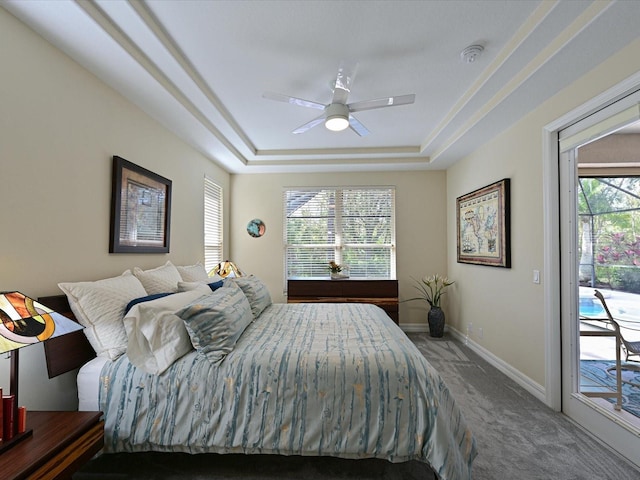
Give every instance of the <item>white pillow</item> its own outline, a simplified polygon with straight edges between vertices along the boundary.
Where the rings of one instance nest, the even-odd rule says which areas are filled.
[[[213,274],[212,276],[208,277],[206,283],[209,283],[221,281],[225,280],[221,276],[217,274]]]
[[[209,277],[203,265],[199,263],[189,266],[178,266],[176,267],[180,275],[182,280],[186,282],[196,282],[200,281],[207,282],[209,281]]]
[[[177,283],[183,280],[176,267],[168,260],[164,265],[153,269],[143,270],[138,267],[134,268],[133,273],[140,281],[148,294],[152,294],[172,292],[177,292]]]
[[[202,282],[193,281],[189,282],[185,281],[180,281],[182,282],[178,282],[178,292],[185,292],[197,289],[201,286],[203,285],[207,286],[207,284]]]
[[[128,340],[126,353],[131,363],[147,373],[159,375],[174,363],[178,359],[193,349],[189,334],[182,319],[175,314],[176,311],[201,297],[212,293],[209,287],[205,284],[201,284],[197,289],[174,294],[154,300],[140,303],[132,307],[123,320]]]
[[[178,282],[178,292],[183,292],[196,289],[203,285],[209,286],[210,291],[214,291],[218,288],[223,287],[223,279],[220,278],[218,281],[212,278],[211,282],[203,282],[199,281],[195,282]]]
[[[127,270],[121,276],[100,280],[94,282],[58,283],[59,287],[67,296],[71,308],[79,323],[85,327],[84,332],[89,342],[98,356],[105,356],[112,360],[116,359],[125,352],[127,343],[126,333],[123,323],[124,312],[127,305],[131,300],[146,295],[146,291],[140,281]]]

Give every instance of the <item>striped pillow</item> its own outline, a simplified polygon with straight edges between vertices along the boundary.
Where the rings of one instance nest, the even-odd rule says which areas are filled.
[[[257,318],[266,308],[272,304],[272,300],[265,284],[257,277],[251,275],[247,277],[238,277],[233,280],[242,290],[249,301],[254,318]]]
[[[184,321],[193,346],[200,353],[204,355],[214,364],[220,364],[228,354],[232,351],[243,332],[253,319],[249,302],[240,289],[223,287],[216,290],[210,295],[201,298],[177,312],[178,316]]]

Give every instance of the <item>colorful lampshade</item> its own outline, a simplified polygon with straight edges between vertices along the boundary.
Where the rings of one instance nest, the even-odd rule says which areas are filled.
[[[223,278],[230,277],[240,277],[244,275],[242,271],[231,261],[227,260],[219,263],[209,272],[209,276],[218,275]]]
[[[18,292],[2,292],[0,296],[0,353],[12,351],[42,341],[83,329],[80,325],[32,299]]]
[[[47,307],[18,292],[0,292],[0,353],[10,352],[11,357],[10,378],[10,393],[7,399],[3,398],[3,421],[2,442],[0,442],[0,452],[7,450],[19,441],[31,435],[31,430],[26,429],[26,418],[22,423],[19,413],[18,387],[19,369],[19,361],[18,350],[23,347],[82,329],[80,325]],[[11,412],[12,420],[8,423],[6,407]],[[6,401],[10,402],[7,407]]]

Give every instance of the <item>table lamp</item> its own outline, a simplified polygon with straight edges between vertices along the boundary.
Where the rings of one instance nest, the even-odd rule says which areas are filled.
[[[0,435],[7,431],[7,436],[3,435],[0,444],[0,453],[10,448],[16,443],[32,434],[32,430],[26,429],[26,425],[19,425],[18,381],[19,377],[19,349],[26,346],[82,329],[82,326],[47,307],[18,292],[0,292],[0,353],[10,352],[11,363],[10,368],[10,397],[14,399],[8,401],[12,403],[7,411],[9,418],[3,415],[3,422],[10,422],[7,429],[0,429]],[[2,407],[4,412],[4,398]]]
[[[240,277],[244,275],[242,271],[232,262],[228,260],[218,263],[209,273],[209,276],[218,275],[223,278],[230,277]]]

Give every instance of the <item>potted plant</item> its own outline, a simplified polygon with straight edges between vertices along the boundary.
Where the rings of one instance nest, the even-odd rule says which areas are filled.
[[[350,277],[346,270],[346,266],[340,265],[333,261],[329,262],[329,267],[332,279],[344,279]]]
[[[436,274],[431,276],[426,276],[419,280],[414,279],[415,287],[420,293],[419,297],[409,299],[406,301],[419,300],[424,300],[429,304],[430,308],[428,315],[429,330],[432,337],[442,337],[444,333],[445,317],[444,313],[441,307],[441,301],[442,297],[445,293],[446,288],[456,282]]]

